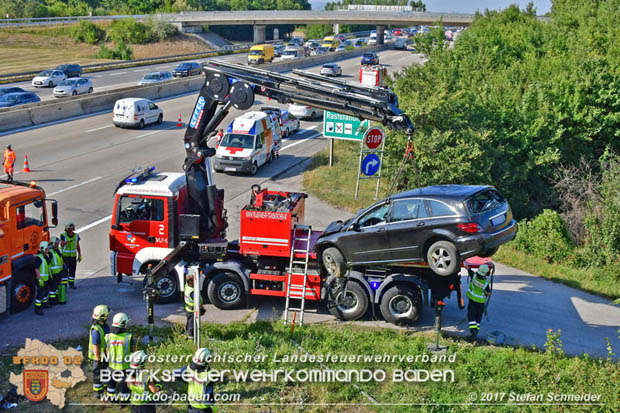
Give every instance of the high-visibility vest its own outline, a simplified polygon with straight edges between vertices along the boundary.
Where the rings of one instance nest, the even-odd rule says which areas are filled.
[[[79,240],[78,234],[74,232],[73,237],[69,237],[66,231],[62,235],[64,236],[64,240],[67,241],[65,245],[61,247],[61,252],[63,257],[77,257],[77,244]]]
[[[4,166],[8,167],[12,167],[14,165],[16,158],[14,151],[5,150],[4,155]]]
[[[185,284],[184,293],[185,311],[188,312],[193,312],[194,310],[194,301],[193,296],[194,288],[188,284],[187,283]],[[202,295],[200,295],[200,304],[202,305],[203,301],[202,299]]]
[[[108,364],[111,369],[118,370],[124,370],[130,367],[130,363],[127,357],[130,353],[131,333],[125,332],[120,334],[110,333],[105,336],[106,346],[107,346]]]
[[[188,401],[191,406],[198,409],[204,409],[211,407],[212,411],[215,413],[216,411],[212,398],[213,397],[212,390],[207,388],[211,385],[207,382],[208,376],[206,369],[204,371],[200,372],[193,370],[188,365],[187,369],[190,373],[190,380],[188,383]],[[207,399],[208,396],[212,399]]]
[[[148,382],[138,381],[127,381],[126,383],[131,393],[131,397],[130,401],[132,405],[143,405],[151,402],[153,393],[149,387]],[[161,389],[161,384],[155,384],[155,386]],[[140,373],[135,373],[138,374],[138,378]],[[143,373],[147,376],[149,375],[147,374]]]
[[[38,269],[42,280],[47,281],[49,277],[50,273],[49,265],[46,258],[43,254],[40,253],[36,255],[41,259],[41,263]]]
[[[51,249],[50,251],[52,259],[52,262],[50,266],[50,270],[52,275],[55,275],[60,273],[63,269],[63,261],[61,256],[55,249]]]
[[[94,322],[91,326],[89,333],[89,340],[88,357],[92,360],[96,360],[94,350],[92,339],[92,330],[96,330],[100,336],[101,341],[99,346],[100,352],[100,361],[102,354],[106,348],[106,335],[102,326],[98,322]]]
[[[485,303],[486,299],[486,289],[489,284],[489,281],[487,277],[483,277],[476,273],[475,273],[469,285],[468,290],[466,295],[469,299],[479,303]]]

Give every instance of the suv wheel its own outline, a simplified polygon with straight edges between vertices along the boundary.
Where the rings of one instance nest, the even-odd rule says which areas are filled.
[[[327,307],[329,312],[337,318],[346,321],[352,321],[357,320],[364,316],[368,308],[369,299],[363,287],[357,282],[351,281],[346,284],[346,295],[344,285],[338,285],[335,289],[328,291]]]
[[[414,287],[407,285],[397,285],[388,289],[382,296],[380,304],[380,311],[386,321],[396,325],[405,325],[415,323],[419,318],[421,313],[422,307],[419,291]]]
[[[331,247],[326,249],[322,252],[321,259],[323,267],[324,267],[329,275],[338,278],[342,277],[347,271],[346,262],[343,255],[336,247]]]
[[[255,176],[258,170],[258,166],[256,162],[253,162],[251,166],[250,174]]]
[[[459,267],[459,256],[455,245],[451,242],[442,240],[436,242],[431,245],[427,252],[427,261],[432,271],[438,275],[443,277],[453,275]]]

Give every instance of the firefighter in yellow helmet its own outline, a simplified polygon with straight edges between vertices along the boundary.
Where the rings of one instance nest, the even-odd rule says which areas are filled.
[[[208,348],[199,348],[195,353],[189,365],[175,371],[175,375],[181,375],[188,383],[188,413],[216,413],[217,411],[214,400],[213,384],[208,381],[209,360],[212,358],[212,354]]]
[[[156,413],[156,406],[152,404],[153,398],[153,394],[158,393],[161,389],[161,385],[149,379],[149,374],[144,370],[148,355],[142,350],[131,353],[130,360],[130,369],[132,370],[127,381],[127,385],[131,395],[130,403],[132,413]]]
[[[39,245],[39,250],[35,258],[34,270],[38,283],[35,300],[35,314],[39,315],[43,315],[42,308],[50,307],[49,301],[49,288],[50,268],[49,264],[50,260],[49,253],[49,245],[47,241],[41,241]]]
[[[125,380],[127,370],[130,366],[128,358],[132,351],[136,351],[136,341],[131,333],[127,331],[128,324],[129,320],[126,314],[121,312],[114,315],[111,330],[105,337],[107,350],[108,364],[112,378],[108,384],[107,391],[109,396],[114,396],[116,400],[126,400],[130,397]]]
[[[104,354],[107,348],[106,343],[106,336],[110,331],[107,320],[110,310],[107,305],[98,305],[93,309],[92,318],[92,322],[90,328],[88,354],[89,359],[92,360],[93,376],[93,389],[96,398],[100,398],[104,389],[104,385],[101,380],[101,371],[107,369],[107,359]]]

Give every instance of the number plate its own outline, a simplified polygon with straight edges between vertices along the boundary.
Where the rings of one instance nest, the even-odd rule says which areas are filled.
[[[506,219],[506,214],[501,214],[503,215],[497,216],[491,219],[491,222],[493,226],[498,226],[504,223]]]
[[[232,167],[227,167],[223,169],[225,170],[223,171],[228,172],[236,172],[237,169]]]

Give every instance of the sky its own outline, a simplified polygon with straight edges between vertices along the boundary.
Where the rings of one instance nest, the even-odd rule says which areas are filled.
[[[521,8],[525,8],[531,0],[423,0],[427,7],[427,11],[432,12],[449,12],[472,13],[478,10],[483,11],[486,9],[503,9],[512,4],[516,4]],[[532,0],[538,15],[542,15],[550,11],[551,5],[551,0]],[[313,10],[323,10],[328,0],[310,0]]]

